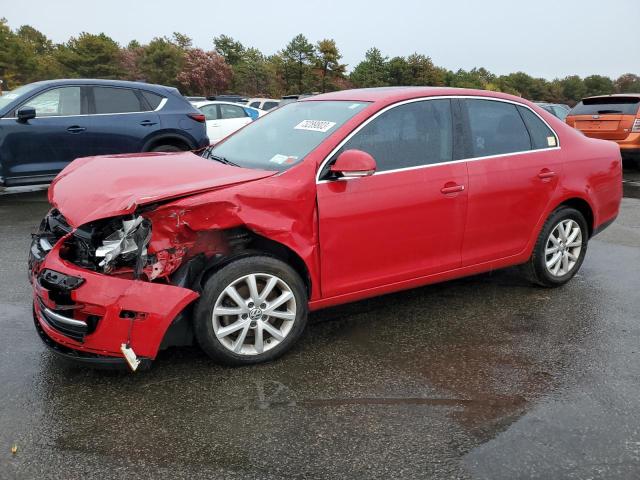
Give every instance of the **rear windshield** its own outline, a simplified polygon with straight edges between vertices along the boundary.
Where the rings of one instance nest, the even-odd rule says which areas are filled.
[[[640,97],[597,97],[582,100],[571,110],[570,115],[583,115],[606,114],[613,114],[636,115],[640,104]]]

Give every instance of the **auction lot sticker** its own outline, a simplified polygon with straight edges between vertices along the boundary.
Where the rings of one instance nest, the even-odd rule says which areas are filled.
[[[303,130],[313,131],[325,133],[334,126],[337,124],[335,122],[318,120],[304,120],[294,127],[294,129]]]

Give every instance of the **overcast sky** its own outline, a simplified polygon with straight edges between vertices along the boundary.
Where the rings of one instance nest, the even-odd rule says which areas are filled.
[[[429,55],[436,64],[453,70],[483,66],[498,74],[522,71],[549,79],[574,74],[582,75],[601,74],[615,77],[628,72],[640,74],[640,0],[338,0],[295,1],[291,0],[250,1],[246,0],[105,0],[0,0],[0,16],[6,17],[11,27],[29,24],[40,30],[56,42],[62,42],[83,31],[94,33],[104,32],[125,46],[133,38],[142,42],[177,31],[190,35],[197,47],[211,50],[213,37],[224,33],[238,39],[246,46],[255,46],[268,55],[279,50],[296,34],[302,33],[313,42],[325,38],[334,38],[351,70],[369,47],[376,46],[387,56],[406,55],[416,52]]]

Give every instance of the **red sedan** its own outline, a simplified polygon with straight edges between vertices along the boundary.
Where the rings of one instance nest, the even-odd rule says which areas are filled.
[[[616,219],[622,194],[620,153],[616,143],[587,138],[529,101],[499,93],[461,89],[412,87],[353,90],[320,95],[281,107],[201,153],[159,153],[94,157],[76,160],[57,177],[48,193],[53,208],[34,237],[30,258],[36,328],[45,343],[62,356],[84,362],[113,366],[149,363],[164,347],[197,342],[213,359],[238,366],[271,360],[284,353],[300,338],[311,310],[519,264],[529,279],[542,286],[557,287],[572,279],[584,261],[588,240]]]

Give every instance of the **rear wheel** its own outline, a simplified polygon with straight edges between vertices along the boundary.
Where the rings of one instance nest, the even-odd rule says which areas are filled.
[[[568,207],[561,207],[552,213],[546,222],[541,231],[530,259],[523,267],[525,276],[534,283],[547,287],[555,287],[565,284],[576,274],[582,264],[586,253],[588,240],[588,227],[583,215],[578,210]]]
[[[242,365],[260,363],[275,359],[287,351],[297,340],[303,332],[307,319],[307,298],[305,286],[297,272],[280,260],[265,256],[253,256],[240,259],[229,264],[214,274],[206,283],[203,294],[197,305],[194,318],[196,338],[205,352],[215,360],[230,365]]]

